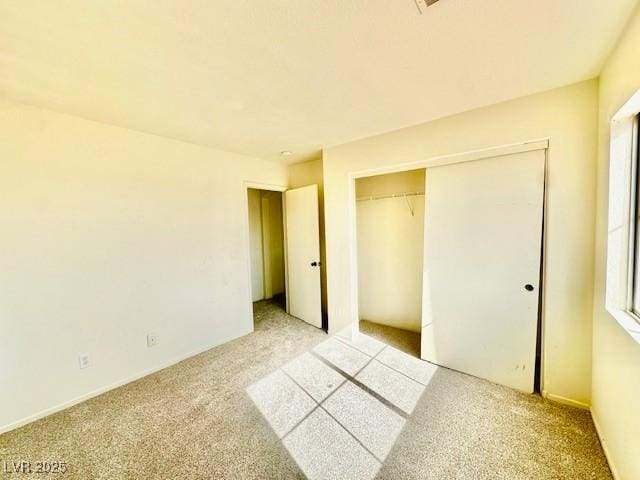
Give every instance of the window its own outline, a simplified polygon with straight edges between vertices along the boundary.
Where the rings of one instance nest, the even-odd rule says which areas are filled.
[[[610,141],[609,176],[609,198],[606,283],[606,308],[629,334],[640,343],[640,166],[639,162],[640,130],[640,91],[638,91],[612,119]]]

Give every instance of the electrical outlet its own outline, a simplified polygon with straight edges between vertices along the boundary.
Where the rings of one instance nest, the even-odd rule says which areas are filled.
[[[78,356],[79,366],[79,368],[82,369],[89,367],[91,364],[90,357],[89,353],[83,353]]]
[[[158,342],[158,338],[156,334],[152,333],[149,333],[147,336],[147,346],[150,347],[156,346]]]

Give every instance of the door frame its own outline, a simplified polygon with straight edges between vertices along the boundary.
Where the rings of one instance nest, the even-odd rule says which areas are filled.
[[[248,189],[255,189],[282,193],[283,231],[283,242],[285,289],[286,312],[289,313],[289,298],[288,293],[289,289],[288,280],[288,273],[286,237],[287,235],[285,218],[286,210],[284,192],[290,187],[282,185],[270,184],[244,180],[242,184],[243,212],[244,218],[243,226],[244,234],[244,249],[246,253],[246,270],[247,302],[250,312],[252,312],[253,303],[252,298],[252,275],[250,245],[250,231],[248,201],[249,203]],[[254,331],[254,323],[252,320],[251,325],[251,331]],[[251,319],[254,315],[251,313]]]
[[[531,151],[545,150],[544,173],[541,252],[540,267],[540,280],[538,321],[539,329],[540,353],[540,386],[541,394],[545,396],[545,324],[545,308],[546,284],[544,280],[546,276],[546,267],[547,219],[546,215],[548,187],[549,138],[533,140],[432,157],[425,159],[356,171],[348,173],[348,238],[350,281],[350,311],[349,315],[351,335],[355,337],[359,332],[358,252],[357,247],[357,225],[356,180],[362,178],[419,169],[427,169],[440,166],[473,161]],[[427,198],[425,191],[425,203]]]

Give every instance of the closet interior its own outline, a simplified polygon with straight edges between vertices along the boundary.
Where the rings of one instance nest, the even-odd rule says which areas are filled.
[[[358,306],[361,332],[378,337],[415,356],[420,357],[420,336],[422,320],[422,278],[423,266],[425,202],[425,168],[356,179],[357,248],[358,252]]]

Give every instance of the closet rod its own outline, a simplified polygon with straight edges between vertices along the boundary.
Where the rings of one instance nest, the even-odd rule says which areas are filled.
[[[401,198],[405,197],[414,196],[424,195],[424,192],[407,192],[403,193],[399,193],[383,195],[375,196],[369,196],[359,197],[355,200],[359,202],[362,201],[366,201],[383,199],[390,198]]]

